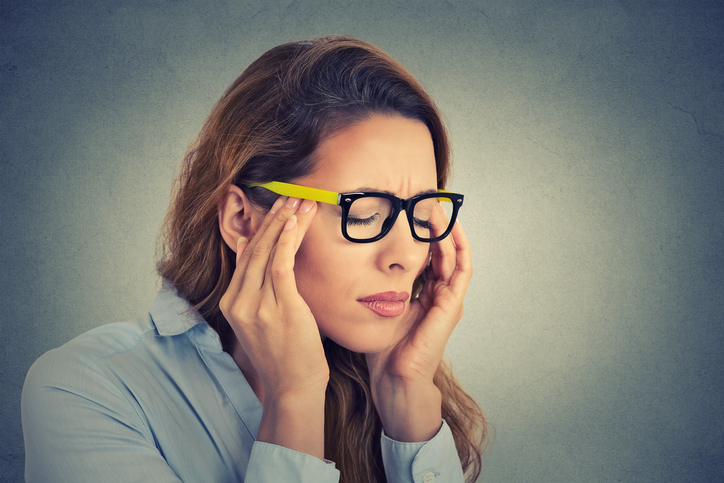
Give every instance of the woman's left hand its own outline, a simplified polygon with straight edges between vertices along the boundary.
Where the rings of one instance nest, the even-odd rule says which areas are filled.
[[[438,432],[441,422],[441,392],[433,383],[433,378],[441,362],[446,344],[453,330],[463,315],[463,300],[472,275],[472,257],[469,243],[460,225],[456,222],[450,236],[431,245],[431,262],[427,270],[427,278],[419,298],[411,303],[407,318],[399,326],[396,342],[381,352],[365,354],[370,373],[372,396],[386,433],[391,438],[398,441],[413,442],[428,441]]]

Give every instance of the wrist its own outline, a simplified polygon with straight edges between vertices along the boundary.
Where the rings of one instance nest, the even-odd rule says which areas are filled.
[[[373,388],[373,397],[377,391],[375,401],[385,433],[391,439],[401,442],[420,442],[429,441],[439,430],[442,418],[441,409],[442,396],[438,388],[431,382],[427,384],[402,384],[398,383],[387,387],[378,387],[376,392]]]
[[[323,459],[324,459],[324,405],[325,395],[324,391],[300,392],[270,393],[265,394],[262,417],[258,431],[257,440],[282,446]]]

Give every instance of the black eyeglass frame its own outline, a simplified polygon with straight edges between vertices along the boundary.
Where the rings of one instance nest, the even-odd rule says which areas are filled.
[[[405,200],[387,193],[375,192],[361,192],[359,193],[340,193],[338,204],[342,209],[342,233],[345,239],[357,243],[369,243],[377,241],[386,236],[394,225],[400,213],[405,210],[413,239],[428,243],[437,242],[447,237],[450,233],[456,220],[459,210],[463,203],[464,198],[462,194],[443,192],[420,194]],[[366,239],[360,239],[350,236],[347,231],[347,224],[351,205],[354,201],[366,197],[374,197],[385,198],[391,202],[392,210],[389,216],[384,222],[380,234],[372,238]],[[418,202],[430,198],[442,198],[452,203],[453,210],[447,228],[444,233],[432,238],[424,238],[417,235],[414,224],[414,207]]]

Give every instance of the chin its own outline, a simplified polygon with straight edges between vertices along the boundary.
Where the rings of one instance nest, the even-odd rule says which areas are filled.
[[[324,335],[329,338],[337,344],[353,352],[362,353],[376,353],[385,350],[393,342],[394,336],[394,328],[384,329],[374,327],[357,328],[339,331],[330,331]]]

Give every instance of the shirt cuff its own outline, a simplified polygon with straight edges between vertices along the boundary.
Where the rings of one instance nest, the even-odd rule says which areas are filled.
[[[301,483],[338,483],[340,476],[334,462],[321,460],[311,455],[295,451],[285,447],[269,443],[256,441],[253,445],[248,466],[246,471],[245,480],[256,483],[276,483],[280,482]]]
[[[414,443],[399,442],[391,439],[385,435],[383,430],[381,440],[381,449],[387,480],[391,482],[426,483],[443,482],[463,482],[464,478],[461,465],[450,428],[443,418],[440,430],[430,441]]]

